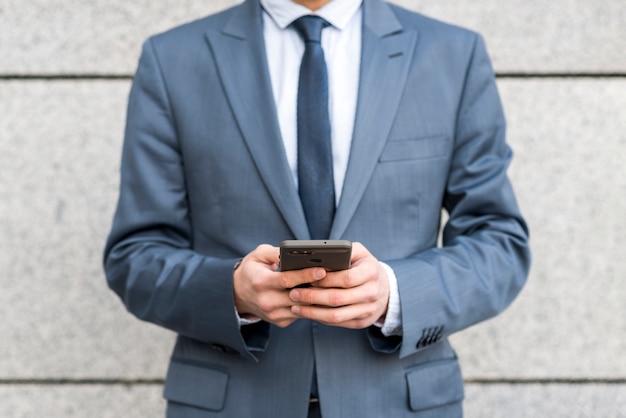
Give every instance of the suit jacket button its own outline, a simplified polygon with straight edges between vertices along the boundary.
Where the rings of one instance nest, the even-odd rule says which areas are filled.
[[[425,347],[434,344],[438,342],[443,338],[443,334],[444,326],[440,325],[435,327],[425,328],[422,330],[422,334],[419,340],[416,345],[416,349],[424,348]]]

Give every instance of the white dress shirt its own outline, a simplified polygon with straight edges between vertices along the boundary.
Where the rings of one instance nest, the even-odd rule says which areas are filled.
[[[304,43],[297,31],[290,26],[293,21],[305,15],[317,14],[332,25],[323,30],[321,42],[328,71],[329,91],[329,110],[333,156],[333,167],[336,203],[340,200],[351,147],[358,96],[361,53],[362,11],[362,0],[350,0],[332,1],[314,12],[303,6],[288,0],[260,0],[263,8],[264,36],[268,65],[281,133],[288,161],[295,184],[298,185],[297,162],[297,98],[300,63],[304,52]],[[390,299],[384,324],[379,324],[384,335],[401,335],[401,318],[397,280],[393,271],[386,263],[381,263],[386,270],[390,286]]]
[[[357,104],[361,47],[361,23],[362,19],[361,0],[352,0],[332,1],[314,13],[306,7],[285,0],[260,0],[264,10],[264,34],[267,57],[280,128],[288,160],[296,186],[298,184],[297,171],[297,98],[300,63],[304,52],[304,44],[300,36],[290,24],[304,15],[316,14],[332,24],[323,30],[321,40],[328,72],[329,92],[329,109],[333,155],[333,169],[337,205],[340,197],[349,156]]]

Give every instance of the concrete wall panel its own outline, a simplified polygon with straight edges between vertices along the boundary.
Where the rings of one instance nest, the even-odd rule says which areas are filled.
[[[626,356],[615,354],[626,353],[626,289],[623,280],[626,275],[626,258],[624,252],[626,241],[626,166],[623,161],[626,144],[626,82],[622,80],[551,80],[502,80],[500,86],[509,121],[509,138],[516,154],[511,172],[519,200],[530,226],[534,261],[528,284],[510,310],[494,320],[458,336],[457,346],[465,365],[466,374],[471,376],[564,377],[626,377]]]
[[[20,385],[12,387],[0,386],[0,416],[15,418],[39,418],[44,417],[67,418],[83,418],[87,417],[110,418],[137,418],[160,417],[164,416],[165,408],[165,402],[161,396],[162,388],[158,385]]]
[[[129,74],[134,72],[141,42],[151,34],[165,30],[179,23],[198,18],[238,3],[233,0],[194,1],[182,2],[167,0],[158,2],[136,1],[87,2],[74,0],[33,0],[26,2],[18,0],[5,0],[0,8],[0,27],[4,28],[0,42],[0,74]],[[497,70],[503,72],[626,72],[626,8],[622,0],[605,0],[593,2],[581,0],[569,0],[556,2],[515,0],[506,2],[487,0],[477,3],[458,0],[441,1],[429,0],[394,0],[401,5],[446,21],[474,29],[485,35]]]
[[[0,317],[4,319],[0,327],[0,377],[102,377],[146,375],[162,376],[172,343],[171,334],[141,323],[127,314],[115,296],[106,287],[101,266],[101,255],[113,212],[117,193],[118,173],[128,82],[0,82],[0,97],[9,99],[0,101],[0,135],[3,151],[0,155],[0,228]]]
[[[626,409],[626,385],[596,384],[550,384],[510,385],[506,384],[486,385],[468,384],[466,388],[466,395],[464,410],[466,418],[532,418],[536,417],[563,418],[622,418]]]

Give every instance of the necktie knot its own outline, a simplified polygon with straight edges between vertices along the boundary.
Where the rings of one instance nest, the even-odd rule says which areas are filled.
[[[305,42],[310,42],[321,43],[321,35],[322,29],[330,25],[327,21],[322,18],[318,16],[312,15],[307,15],[299,18],[293,22],[293,26]]]

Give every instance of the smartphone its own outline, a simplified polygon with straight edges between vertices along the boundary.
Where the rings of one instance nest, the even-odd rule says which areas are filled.
[[[280,271],[296,270],[313,267],[323,267],[330,271],[347,270],[350,266],[352,243],[346,240],[285,240],[280,245]]]

